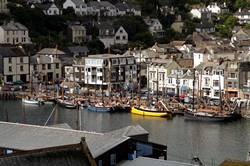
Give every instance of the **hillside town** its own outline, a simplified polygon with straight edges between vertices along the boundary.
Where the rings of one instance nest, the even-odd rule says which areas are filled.
[[[199,123],[192,124],[194,128],[202,124],[210,131],[213,124],[225,127],[228,124],[240,123],[246,125],[240,129],[249,128],[250,108],[250,0],[209,0],[205,1],[199,0],[166,0],[145,1],[135,0],[0,0],[0,108],[0,127],[3,133],[0,132],[0,165],[27,165],[30,156],[34,165],[56,165],[61,162],[65,165],[120,165],[124,166],[137,165],[187,165],[198,166],[209,165],[205,153],[210,155],[208,147],[202,157],[201,148],[196,157],[193,152],[202,147],[188,147],[185,151],[193,150],[191,160],[189,154],[185,156],[171,156],[172,151],[165,145],[172,141],[161,136],[154,133],[163,123],[151,119],[155,126],[149,127],[147,117],[163,119],[181,124],[183,117],[185,124],[190,125],[189,121],[195,121]],[[236,163],[244,165],[250,165],[250,149],[241,147],[239,155],[247,155],[247,160],[241,157],[230,156],[231,152],[219,153],[212,161],[212,165],[230,166]],[[32,121],[28,121],[29,111],[35,108],[44,112],[37,116],[32,115]],[[16,105],[16,110],[22,110],[22,115],[18,116],[9,112],[12,105]],[[78,120],[61,119],[57,112],[58,110],[67,116]],[[112,124],[111,115],[121,120],[120,124]],[[133,121],[135,115],[144,118]],[[125,122],[124,114],[132,119]],[[45,115],[44,111],[51,109],[50,113]],[[55,136],[61,139],[51,141]],[[217,146],[208,144],[211,149]],[[72,110],[73,114],[69,115],[68,110]],[[107,119],[105,113],[111,114]],[[229,141],[237,139],[228,137]],[[236,157],[231,160],[225,160],[231,157]],[[104,126],[108,122],[111,127]],[[12,119],[12,115],[17,118]],[[96,127],[100,129],[95,131]]]

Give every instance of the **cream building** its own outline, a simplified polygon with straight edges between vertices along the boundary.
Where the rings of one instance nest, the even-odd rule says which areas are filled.
[[[19,23],[13,21],[9,21],[11,22],[5,24],[1,26],[0,27],[0,43],[3,44],[10,44],[14,45],[21,44],[26,44],[31,43],[29,35],[29,32],[27,28],[23,25]]]
[[[13,82],[18,81],[20,80],[24,82],[28,82],[29,80],[29,59],[28,55],[26,55],[23,49],[18,47],[0,47],[0,70],[3,76],[4,82]]]
[[[0,0],[0,13],[8,13],[7,4],[8,3],[7,0]]]

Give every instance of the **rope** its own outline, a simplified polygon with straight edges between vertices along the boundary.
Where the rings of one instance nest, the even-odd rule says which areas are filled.
[[[56,109],[55,109],[57,105],[58,104],[56,104],[49,116],[46,122],[45,122],[44,126],[47,126],[47,124],[49,121],[51,117]]]

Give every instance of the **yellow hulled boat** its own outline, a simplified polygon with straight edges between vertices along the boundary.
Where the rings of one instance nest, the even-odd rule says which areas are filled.
[[[152,109],[144,107],[139,107],[141,108],[137,107],[132,107],[131,111],[134,115],[135,114],[146,116],[162,117],[168,116],[168,113],[167,112],[159,111],[155,110],[157,109]]]

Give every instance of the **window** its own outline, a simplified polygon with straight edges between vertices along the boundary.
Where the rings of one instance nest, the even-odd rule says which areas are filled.
[[[218,90],[214,90],[214,95],[215,97],[219,97],[220,93],[220,91]]]
[[[56,63],[56,69],[59,69],[59,63]]]
[[[233,86],[232,82],[228,82],[228,85],[226,85],[230,88],[232,88],[232,84]]]
[[[123,36],[123,40],[126,40],[126,36]]]
[[[23,31],[23,35],[27,34],[26,33],[26,31]]]
[[[121,28],[120,33],[123,33],[123,30]]]
[[[20,67],[20,71],[23,71],[24,70],[22,64]]]
[[[7,43],[9,43],[9,38],[7,38]]]
[[[20,57],[20,63],[23,63],[23,59],[24,58]]]
[[[48,69],[51,69],[51,64],[48,64]]]
[[[59,74],[57,72],[56,74],[56,78],[59,78]]]
[[[236,73],[230,73],[230,78],[236,78]]]
[[[9,72],[12,72],[12,68],[13,67],[9,66]]]
[[[18,43],[19,42],[17,37],[16,39],[16,43]]]
[[[205,86],[209,86],[210,79],[209,78],[205,78]]]
[[[37,70],[37,65],[33,65],[33,69],[36,70]]]
[[[168,82],[171,84],[172,84],[172,78],[169,78]]]
[[[10,56],[8,59],[9,64],[10,63],[12,63],[12,58]]]
[[[42,70],[45,70],[46,67],[45,64],[42,64]]]
[[[120,40],[120,36],[116,36],[116,40]]]
[[[213,86],[214,86],[218,87],[219,85],[219,80],[213,80]]]
[[[110,165],[112,166],[116,165],[116,154],[111,154],[110,157]]]

